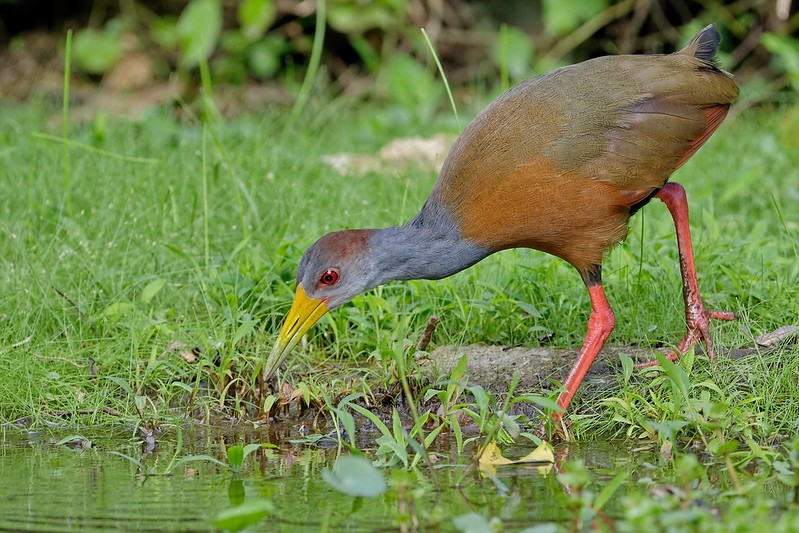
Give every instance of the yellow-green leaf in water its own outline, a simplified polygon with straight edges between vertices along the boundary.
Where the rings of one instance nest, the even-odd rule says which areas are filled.
[[[531,462],[542,463],[554,463],[555,459],[552,447],[546,442],[542,442],[537,448],[525,456],[519,459],[518,462],[523,463]]]

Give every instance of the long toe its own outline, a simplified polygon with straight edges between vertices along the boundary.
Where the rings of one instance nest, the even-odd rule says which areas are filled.
[[[702,306],[698,308],[694,308],[693,312],[689,313],[687,319],[687,330],[686,334],[680,343],[677,349],[666,355],[666,358],[676,363],[683,355],[700,341],[705,345],[705,352],[713,363],[716,361],[715,352],[709,330],[709,319],[716,319],[730,321],[739,317],[734,313],[727,311],[709,311]],[[650,361],[636,365],[636,369],[642,369],[658,365],[658,361]]]

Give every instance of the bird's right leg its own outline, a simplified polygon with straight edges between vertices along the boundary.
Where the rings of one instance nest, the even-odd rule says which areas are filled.
[[[670,360],[676,360],[699,341],[704,342],[708,356],[711,360],[715,362],[715,354],[712,341],[709,333],[709,319],[733,320],[735,316],[734,312],[718,311],[709,311],[704,307],[699,290],[690,234],[688,207],[685,190],[679,183],[668,182],[654,196],[664,202],[673,217],[676,230],[686,316],[687,332],[675,351],[667,356]],[[640,364],[637,368],[642,368],[657,365],[656,361]]]

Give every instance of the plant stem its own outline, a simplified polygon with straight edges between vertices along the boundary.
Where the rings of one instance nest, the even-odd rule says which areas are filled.
[[[430,50],[440,75],[441,75],[451,106],[460,132],[462,132],[462,130],[456,105],[445,73],[431,41],[423,27],[421,31]]]
[[[71,60],[72,30],[67,30],[65,53],[65,66],[64,70],[63,93],[62,120],[62,137],[66,140],[69,134],[69,104],[70,90]],[[65,208],[67,216],[71,216],[72,212],[72,202],[69,163],[69,145],[65,143],[63,149],[63,164],[64,180],[65,202]]]
[[[300,89],[297,99],[294,104],[286,128],[288,130],[293,125],[306,104],[321,61],[325,35],[326,17],[326,0],[318,0],[317,5],[314,37],[311,54],[307,71]]]

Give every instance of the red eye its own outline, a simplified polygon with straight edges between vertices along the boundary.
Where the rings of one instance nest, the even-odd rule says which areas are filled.
[[[326,270],[319,279],[318,286],[331,286],[335,284],[339,279],[339,273],[337,269],[332,268]]]

